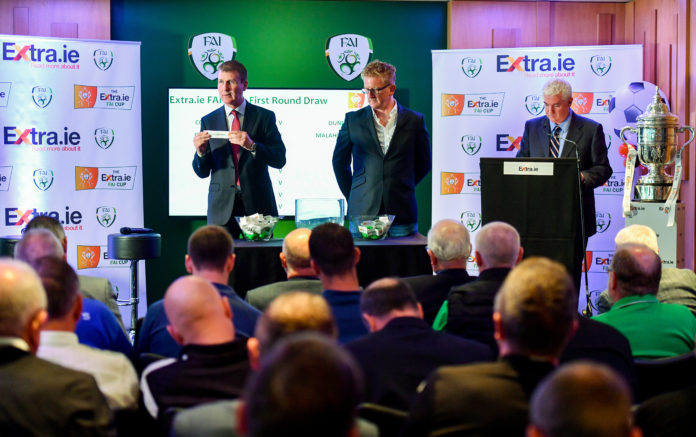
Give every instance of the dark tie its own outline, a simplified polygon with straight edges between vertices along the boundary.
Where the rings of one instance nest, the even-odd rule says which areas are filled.
[[[240,144],[231,144],[233,162],[235,167],[236,181],[236,185],[240,186],[239,185],[239,179],[240,169],[238,163],[239,152]],[[231,127],[230,131],[237,131],[241,130],[238,114],[236,110],[232,110],[230,113],[231,121]]]
[[[550,138],[550,156],[554,158],[558,158],[560,149],[560,136],[561,130],[560,126],[556,126],[553,130],[552,136]]]

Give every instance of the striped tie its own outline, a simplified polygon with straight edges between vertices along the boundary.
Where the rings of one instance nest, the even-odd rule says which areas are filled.
[[[558,158],[560,149],[560,136],[561,130],[560,126],[556,126],[553,130],[553,133],[550,139],[550,156],[554,158]]]

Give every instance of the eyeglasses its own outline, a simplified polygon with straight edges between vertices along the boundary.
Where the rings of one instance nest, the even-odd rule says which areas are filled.
[[[392,84],[388,84],[380,88],[370,88],[372,89],[365,88],[361,90],[363,94],[377,94],[391,85]]]

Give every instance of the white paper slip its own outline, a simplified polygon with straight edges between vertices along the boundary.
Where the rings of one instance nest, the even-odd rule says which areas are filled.
[[[205,132],[209,133],[212,139],[227,139],[228,137],[228,131],[219,131],[209,130]]]

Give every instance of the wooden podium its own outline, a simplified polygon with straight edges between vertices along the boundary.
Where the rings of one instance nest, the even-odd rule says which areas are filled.
[[[481,176],[481,201],[482,221],[484,225],[493,221],[504,221],[515,227],[520,234],[525,257],[542,256],[555,260],[565,266],[578,285],[584,250],[581,234],[577,168],[577,161],[573,158],[480,158]]]

